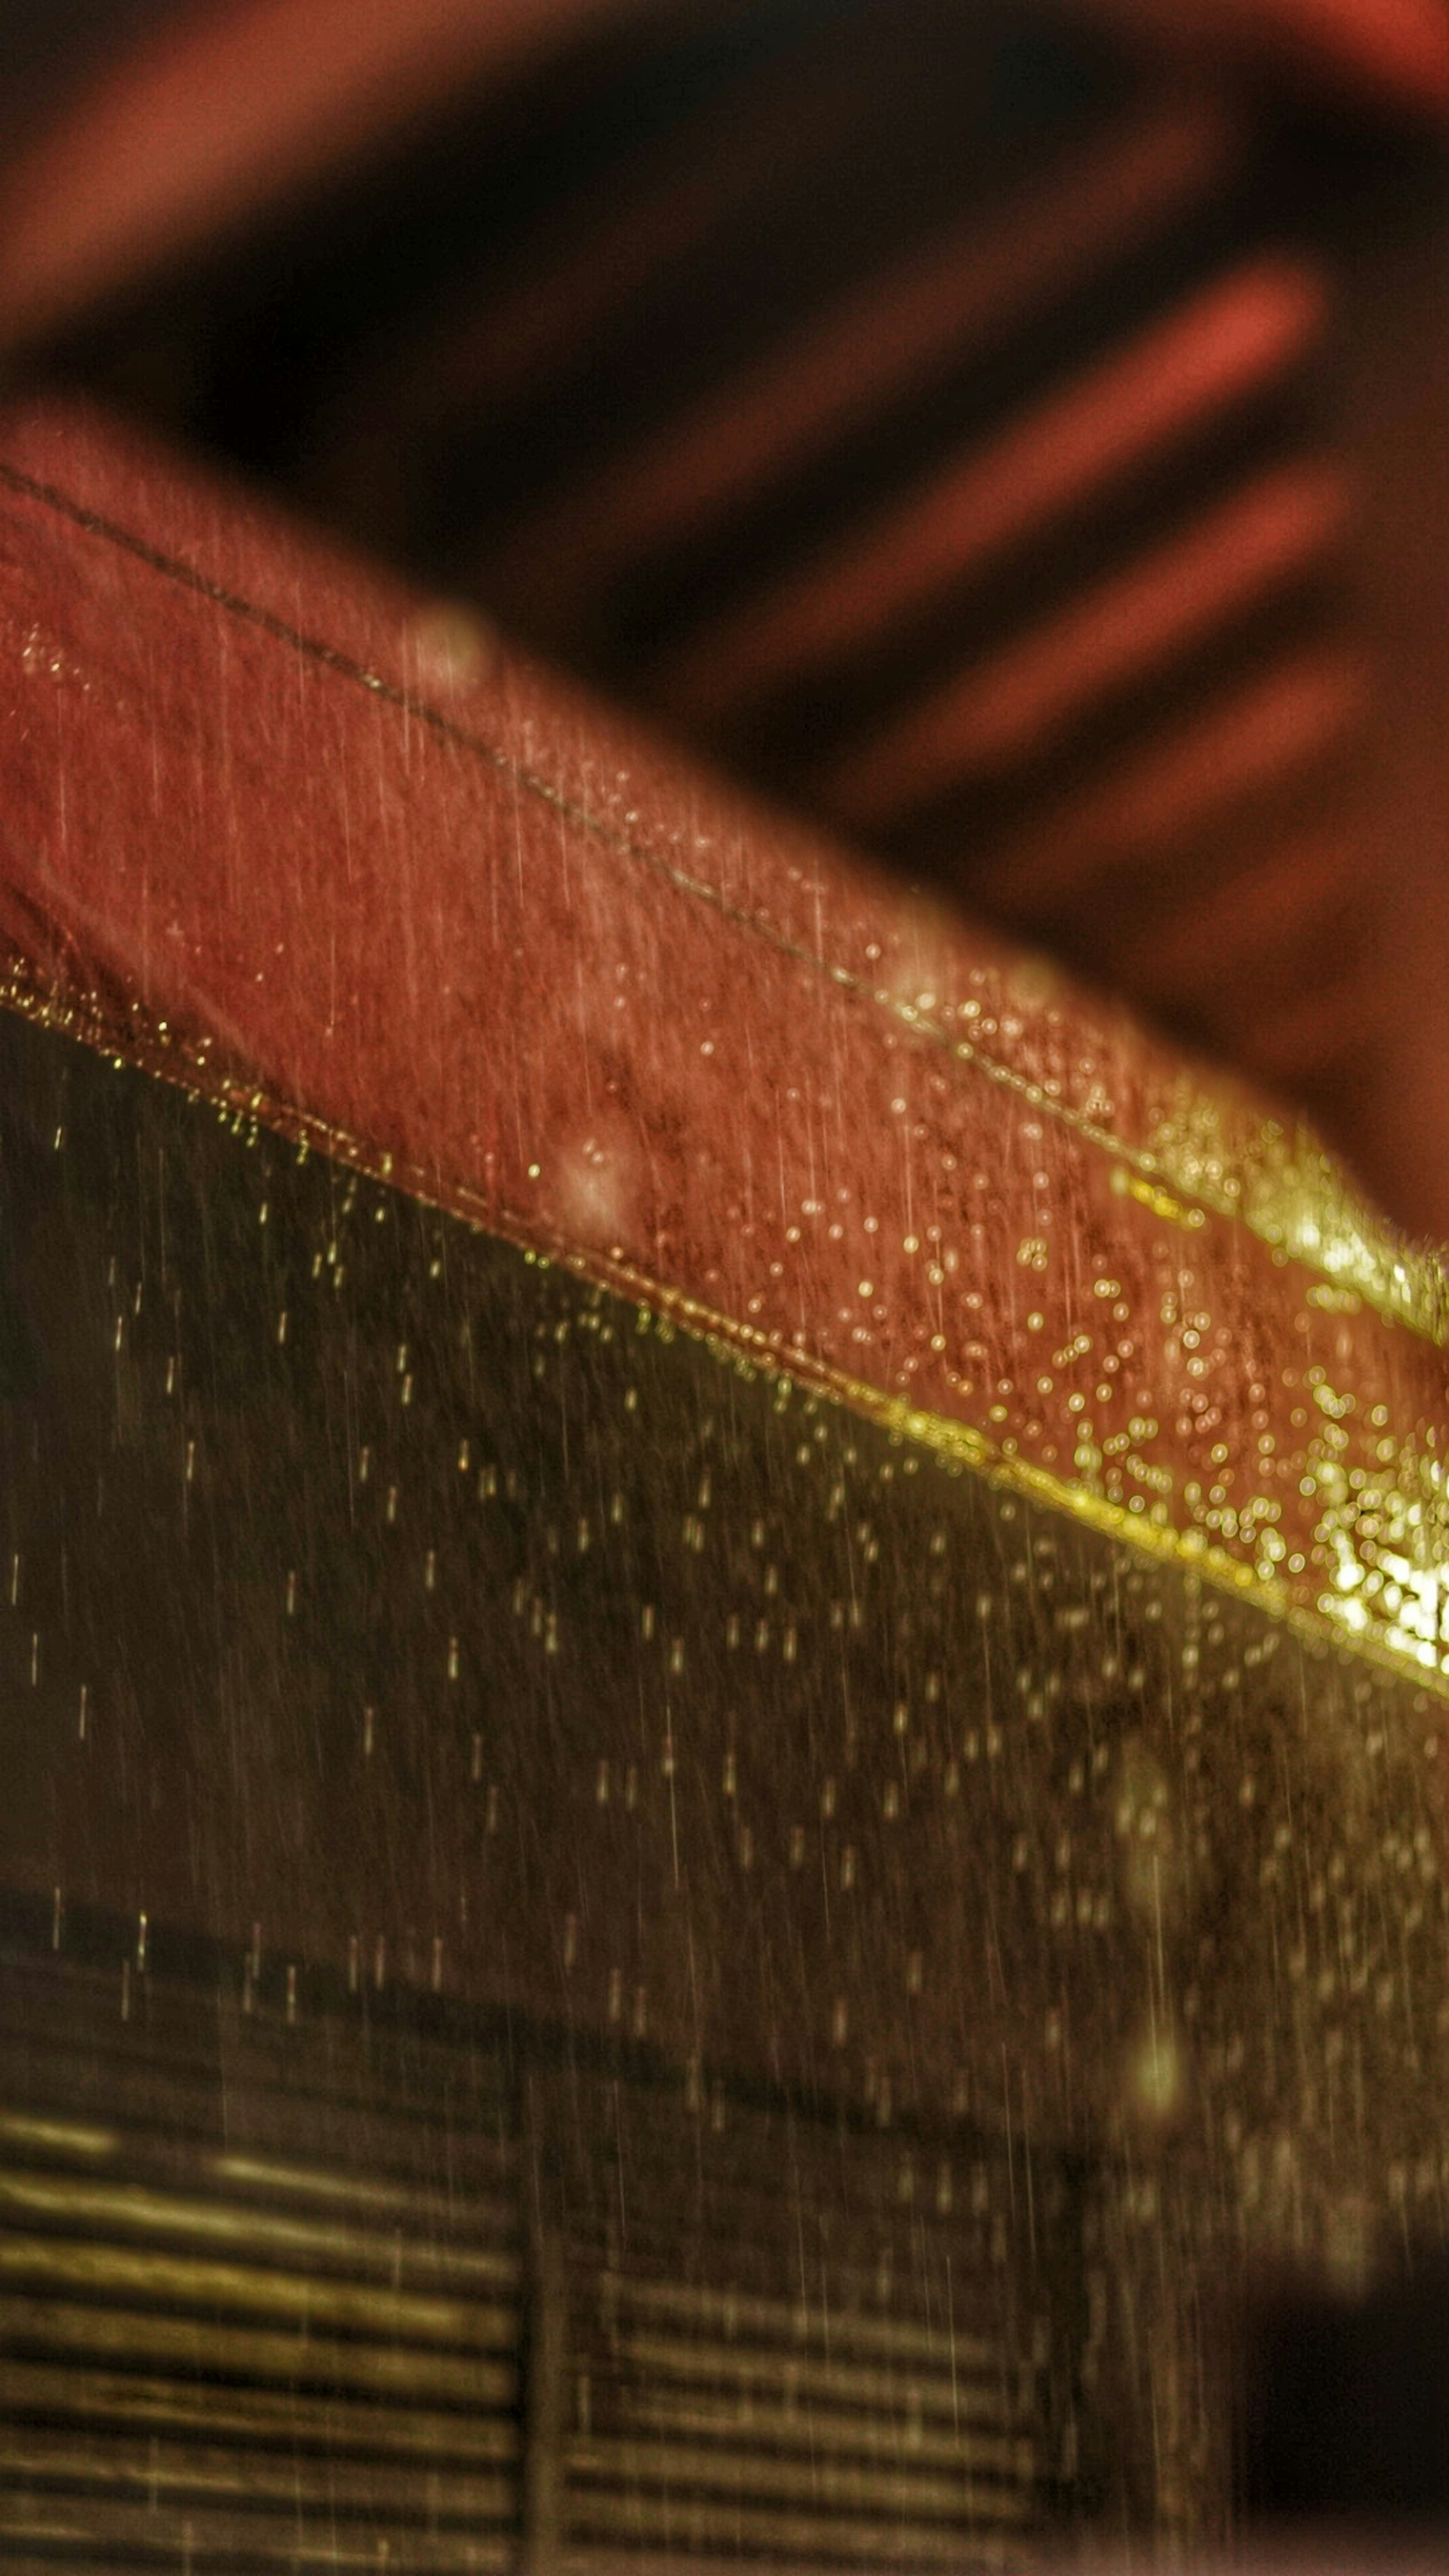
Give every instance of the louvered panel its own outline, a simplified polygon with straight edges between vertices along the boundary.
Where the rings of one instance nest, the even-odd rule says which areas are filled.
[[[603,2356],[575,2379],[575,2427],[565,2449],[572,2525],[579,2537],[660,2536],[676,2546],[703,2547],[733,2532],[735,2542],[866,2560],[959,2557],[964,2544],[1027,2536],[1040,2525],[1043,2458],[1030,2430],[1031,2410],[1014,2408],[1002,2394],[1000,2358],[968,2343],[954,2353],[948,2336],[909,2360],[891,2352],[833,2359],[830,2321],[792,2306],[698,2294],[659,2303],[645,2286],[605,2275],[574,2312],[575,2345]]]
[[[1005,2566],[1037,2555],[1062,2495],[1068,2452],[1050,2330],[1035,2310],[1017,2238],[1009,2261],[989,2204],[1011,2190],[1003,2156],[964,2149],[954,2164],[884,2135],[728,2104],[616,2098],[592,2129],[608,2148],[570,2182],[563,2201],[570,2287],[564,2463],[567,2531],[575,2544],[870,2566]]]
[[[1041,2556],[1073,2492],[1074,2306],[1061,2292],[1080,2264],[1079,2219],[1055,2157],[966,2135],[927,2143],[626,2057],[609,2072],[563,2071],[547,2032],[514,2029],[507,2068],[469,2026],[400,1989],[387,2007],[302,1972],[217,1959],[165,1976],[113,1926],[55,1924],[47,1957],[25,1906],[0,1993],[0,2539],[9,2565],[75,2569],[376,2567],[422,2571],[687,2554],[803,2565],[996,2567]]]
[[[5,1986],[0,2134],[0,2531],[8,2563],[110,2570],[129,2567],[480,2569],[507,2563],[516,2547],[521,2269],[514,2152],[502,2132],[499,2085],[473,2062],[469,2090],[480,2135],[450,2121],[438,2050],[390,2046],[314,2021],[291,2031],[262,2016],[217,2015],[216,2003],[139,1976],[127,1982],[128,2023],[118,2022],[119,1980],[81,1970],[10,1965]],[[417,2089],[389,2100],[388,2083],[407,2063]],[[459,2173],[455,2190],[438,2171],[441,2152]]]

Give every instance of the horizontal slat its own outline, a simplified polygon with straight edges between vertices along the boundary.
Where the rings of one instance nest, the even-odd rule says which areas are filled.
[[[755,2551],[813,2560],[832,2559],[842,2564],[929,2565],[950,2567],[963,2576],[971,2569],[1017,2566],[1027,2562],[1028,2546],[1017,2535],[786,2510],[600,2490],[574,2500],[571,2522],[572,2536],[626,2547]]]
[[[505,2290],[516,2288],[520,2266],[515,2254],[450,2243],[437,2244],[395,2228],[384,2232],[295,2218],[241,2202],[216,2202],[197,2195],[162,2193],[140,2185],[94,2183],[64,2176],[0,2169],[0,2220],[103,2241],[144,2240],[149,2255],[159,2244],[221,2246],[242,2262],[284,2258],[300,2280],[334,2275],[382,2276],[401,2289],[406,2274],[444,2275],[459,2288],[472,2283]],[[494,2214],[501,2233],[512,2221],[512,2212],[500,2207]]]
[[[792,2301],[737,2294],[730,2290],[657,2280],[642,2281],[630,2275],[607,2271],[600,2274],[594,2289],[605,2316],[616,2308],[657,2319],[672,2319],[691,2332],[783,2344],[798,2350],[821,2344],[924,2363],[962,2374],[1001,2370],[1004,2356],[1000,2344],[967,2332],[953,2336],[893,2319],[833,2314]]]
[[[221,2316],[292,2320],[309,2336],[315,2328],[379,2342],[484,2351],[511,2348],[517,2339],[516,2311],[512,2306],[435,2297],[239,2264],[185,2259],[159,2253],[49,2237],[14,2234],[0,2238],[0,2281],[6,2288],[162,2305],[173,2311],[200,2308],[211,2318]]]
[[[817,2259],[810,2264],[808,2295],[782,2303],[812,2320],[805,2341],[816,2335],[832,2349],[872,2344],[877,2329],[922,2339],[922,2350],[949,2350],[948,2314],[991,2342],[996,2358],[1021,2340],[1011,2333],[1007,2292],[1013,2283],[974,2264],[958,2238],[953,2246],[902,2247],[897,2261],[890,2246],[872,2260],[872,2238],[865,2234],[859,2262]],[[667,2285],[711,2299],[769,2297],[789,2275],[789,2246],[740,2243],[739,2234],[722,2227],[690,2234],[670,2267],[663,2235],[641,2253],[630,2235],[628,2273],[631,2283]],[[580,2280],[591,2279],[600,2268],[616,2269],[618,2254],[574,2241],[569,2248]],[[792,2319],[787,2340],[799,2349],[802,2333]]]
[[[332,2206],[346,2213],[359,2243],[366,2238],[368,2220],[386,2225],[393,2259],[401,2230],[408,2229],[408,2242],[444,2236],[464,2246],[470,2237],[509,2241],[520,2233],[515,2178],[501,2177],[495,2194],[472,2191],[431,2191],[403,2181],[250,2152],[216,2151],[175,2133],[128,2127],[125,2132],[49,2117],[0,2112],[0,2169],[30,2182],[48,2181],[72,2190],[143,2192],[158,2182],[176,2181],[182,2188],[166,2205],[200,2212],[226,2206],[209,2197],[219,2186],[245,2196],[241,2216],[265,2229],[267,2204],[280,2204],[284,2213],[296,2207]],[[109,2172],[124,2172],[124,2183],[108,2182]],[[280,2226],[298,2225],[283,2213]]]
[[[111,2136],[111,2150],[135,2179],[203,2178],[212,2185],[284,2201],[331,2200],[417,2229],[466,2231],[476,2211],[480,2233],[496,2234],[496,2209],[517,2183],[515,2151],[470,2132],[466,2116],[453,2117],[440,2107],[410,2123],[385,2119],[363,2106],[253,2093],[239,2080],[227,2080],[225,2131],[219,2114],[224,2091],[218,2076],[183,2093],[152,2082],[147,2074],[139,2117]],[[116,2068],[108,2086],[98,2074],[97,2090],[125,2102],[136,2080]],[[43,2117],[52,2125],[76,2125],[35,2085],[29,2098],[46,2102]],[[82,2162],[56,2153],[37,2157],[12,2147],[5,2161]],[[83,2159],[92,2171],[103,2167],[99,2148]],[[17,2090],[13,2077],[3,2089],[13,2099]],[[443,2136],[449,2138],[446,2158],[439,2150]]]
[[[1021,2436],[976,2430],[964,2406],[960,2423],[948,2432],[929,2430],[918,2421],[884,2423],[874,2417],[809,2404],[796,2408],[761,2403],[746,2393],[729,2400],[664,2395],[627,2388],[609,2393],[624,2429],[690,2440],[743,2441],[780,2451],[831,2452],[859,2458],[888,2458],[902,2466],[962,2467],[978,2474],[1031,2482],[1042,2473],[1035,2443]]]
[[[390,2532],[412,2523],[480,2527],[516,2519],[518,2481],[508,2476],[445,2475],[425,2466],[409,2471],[337,2464],[326,2457],[303,2458],[286,2450],[270,2455],[207,2444],[150,2443],[143,2448],[103,2439],[81,2444],[73,2436],[33,2432],[8,2436],[0,2452],[0,2485],[75,2499],[141,2500],[160,2510],[204,2505],[259,2512],[269,2508],[294,2511],[300,2524],[321,2518],[385,2520]]]
[[[956,2477],[921,2475],[888,2467],[782,2458],[763,2449],[574,2437],[566,2448],[569,2480],[727,2495],[744,2500],[781,2500],[828,2510],[857,2510],[902,2517],[1019,2524],[1033,2517],[1034,2499],[1031,2487],[1012,2479],[975,2479],[964,2467]]]
[[[638,2379],[775,2390],[795,2398],[869,2409],[891,2421],[917,2413],[953,2421],[966,2409],[966,2393],[948,2377],[907,2374],[785,2355],[736,2344],[704,2344],[695,2339],[622,2332],[613,2346],[618,2362],[630,2366]],[[971,2418],[1006,2425],[1019,2420],[1019,2410],[987,2383],[971,2395]]]
[[[322,2338],[301,2331],[292,2334],[121,2308],[12,2296],[0,2298],[0,2349],[33,2359],[72,2357],[126,2366],[168,2368],[203,2377],[412,2397],[475,2408],[511,2404],[515,2398],[516,2376],[512,2367],[489,2359],[445,2355],[418,2348]]]
[[[517,2459],[520,2438],[512,2413],[438,2412],[407,2402],[380,2402],[366,2397],[306,2396],[292,2389],[241,2388],[62,2363],[9,2360],[3,2365],[6,2411],[14,2426],[32,2420],[136,2438],[229,2441],[252,2448],[274,2447],[431,2464],[511,2463]]]
[[[939,2218],[929,2209],[882,2214],[831,2198],[829,2168],[818,2177],[818,2190],[783,2210],[758,2212],[751,2196],[719,2193],[703,2209],[670,2216],[667,2178],[660,2176],[652,2216],[630,2217],[627,2230],[582,2225],[570,2209],[565,2232],[579,2274],[624,2275],[646,2295],[656,2283],[668,2297],[721,2299],[764,2301],[783,2315],[790,2340],[799,2340],[802,2312],[830,2334],[897,2349],[947,2350],[954,2320],[959,2355],[968,2338],[987,2341],[994,2353],[1031,2335],[1039,2301],[1023,2307],[1023,2285],[1015,2268],[1000,2259],[1000,2238],[971,2215]]]
[[[311,2534],[299,2528],[295,2514],[253,2515],[203,2509],[155,2511],[144,2505],[42,2499],[32,2509],[0,2497],[0,2550],[9,2576],[18,2569],[67,2567],[93,2569],[97,2576],[118,2576],[121,2569],[182,2571],[227,2570],[227,2576],[265,2576],[273,2569],[297,2576],[314,2569],[335,2576],[354,2570],[377,2576],[455,2576],[509,2565],[515,2548],[508,2534],[416,2534],[381,2553],[376,2534],[346,2535],[326,2526]]]

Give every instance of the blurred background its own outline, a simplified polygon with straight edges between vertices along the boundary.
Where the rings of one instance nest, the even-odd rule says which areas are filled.
[[[91,8],[64,12],[9,14],[0,332],[15,365],[44,366],[231,462],[650,715],[682,742],[1072,965],[1315,1114],[1392,1217],[1421,1237],[1449,1235],[1449,1069],[1443,1050],[1446,550],[1438,531],[1446,396],[1442,289],[1449,38],[1437,0],[985,0],[965,11],[934,0],[689,0],[513,0],[502,6]]]

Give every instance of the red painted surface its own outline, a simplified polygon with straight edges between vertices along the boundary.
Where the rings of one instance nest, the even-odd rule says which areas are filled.
[[[96,1032],[130,1052],[222,1089],[254,1086],[269,1117],[310,1121],[403,1184],[630,1287],[694,1301],[805,1370],[851,1380],[982,1434],[999,1451],[1149,1515],[1201,1527],[1213,1488],[1237,1511],[1254,1491],[1276,1500],[1294,1598],[1311,1607],[1324,1582],[1303,1460],[1318,1426],[1309,1373],[1354,1394],[1354,1441],[1372,1458],[1371,1407],[1386,1404],[1399,1438],[1436,1435],[1446,1407],[1443,1352],[1369,1311],[1324,1311],[1308,1274],[1239,1225],[1155,1192],[1129,1157],[1150,1140],[1185,1076],[1167,1051],[709,778],[530,665],[500,653],[486,673],[449,677],[436,614],[265,516],[74,415],[13,415],[0,436],[0,635],[3,639],[3,924],[16,958],[61,994],[99,996]],[[1084,1420],[1102,1458],[1084,1475],[1073,1456]],[[1229,1529],[1224,1543],[1246,1569],[1256,1542]],[[1223,1116],[1247,1137],[1257,1112],[1230,1102]]]

